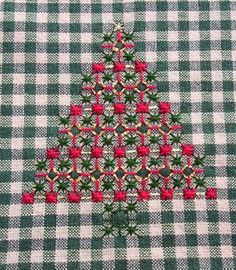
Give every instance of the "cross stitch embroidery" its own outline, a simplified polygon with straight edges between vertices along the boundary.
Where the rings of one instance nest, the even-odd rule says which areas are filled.
[[[181,115],[172,112],[171,103],[159,101],[156,83],[156,73],[148,70],[148,63],[135,59],[133,34],[125,32],[122,24],[117,24],[112,33],[104,34],[104,41],[101,46],[104,54],[104,62],[92,63],[92,73],[83,75],[82,84],[82,93],[77,104],[71,106],[69,116],[60,118],[61,126],[57,145],[46,150],[46,157],[38,162],[33,191],[23,193],[22,203],[32,204],[37,199],[43,199],[47,203],[56,203],[61,200],[79,204],[81,200],[91,200],[95,203],[104,203],[106,212],[110,213],[113,219],[119,223],[119,217],[123,215],[121,209],[121,202],[126,204],[126,213],[135,210],[136,203],[149,200],[153,196],[158,195],[161,200],[171,200],[176,196],[188,200],[193,199],[205,189],[206,185],[203,173],[204,158],[195,153],[194,145],[182,142],[181,133]],[[207,188],[205,192],[205,199],[216,199],[216,188]],[[113,228],[107,228],[106,234],[113,233]],[[128,229],[133,233],[133,225]],[[117,202],[119,206],[113,206]],[[119,225],[118,230],[123,226]]]

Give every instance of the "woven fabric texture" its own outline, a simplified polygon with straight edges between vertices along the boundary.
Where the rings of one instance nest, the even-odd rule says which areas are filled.
[[[0,269],[135,269],[234,269],[236,265],[235,259],[236,225],[236,192],[235,169],[236,160],[235,129],[235,113],[236,3],[232,1],[89,1],[48,1],[44,0],[32,1],[4,1],[0,4],[2,12],[1,30],[2,80],[1,106],[0,157]],[[139,235],[101,237],[99,233],[104,226],[103,205],[83,201],[78,204],[60,202],[54,205],[37,202],[32,205],[21,205],[22,192],[31,189],[35,172],[35,160],[44,158],[46,149],[56,145],[59,126],[59,115],[68,115],[71,104],[76,103],[82,92],[80,73],[90,73],[92,63],[102,60],[101,44],[103,40],[103,33],[112,31],[114,22],[122,21],[127,31],[134,32],[136,58],[147,62],[149,70],[157,71],[158,94],[161,101],[170,102],[175,110],[181,113],[183,126],[182,139],[185,143],[194,144],[198,152],[205,155],[204,169],[207,186],[217,187],[217,200],[206,200],[201,197],[189,202],[180,198],[169,201],[163,201],[152,199],[139,205],[136,218],[139,228]]]

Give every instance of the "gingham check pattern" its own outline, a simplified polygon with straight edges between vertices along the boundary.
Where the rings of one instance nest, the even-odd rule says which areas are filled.
[[[236,22],[236,3],[232,1],[98,1],[48,1],[44,0],[34,1],[15,0],[1,2],[2,17],[1,28],[2,71],[0,175],[0,216],[0,269],[171,269],[235,269],[236,218],[235,141],[235,96]],[[101,51],[99,46],[102,41],[102,33],[111,31],[113,21],[123,21],[127,30],[136,32],[136,57],[147,61],[150,69],[158,70],[158,85],[160,100],[169,101],[181,112],[184,126],[182,140],[196,145],[199,151],[206,154],[205,173],[208,186],[217,186],[219,198],[215,201],[200,199],[193,201],[174,200],[170,202],[152,200],[140,207],[137,217],[140,227],[140,235],[124,237],[119,236],[102,238],[97,234],[102,226],[102,206],[83,201],[79,206],[62,203],[55,205],[46,205],[42,202],[31,205],[20,205],[21,193],[31,187],[35,170],[34,163],[35,159],[44,157],[45,148],[55,146],[59,114],[68,114],[69,105],[77,98],[81,91],[79,83],[80,73],[90,70],[91,63],[101,59]]]

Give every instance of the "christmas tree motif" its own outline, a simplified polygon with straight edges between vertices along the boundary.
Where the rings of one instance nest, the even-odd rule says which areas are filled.
[[[122,24],[117,24],[112,33],[104,35],[104,41],[101,46],[104,54],[104,61],[97,63],[92,63],[92,73],[83,75],[82,84],[82,93],[79,97],[78,104],[71,106],[69,116],[60,118],[61,126],[57,145],[46,150],[46,158],[38,161],[33,191],[23,193],[22,203],[33,203],[37,199],[45,200],[46,203],[56,203],[60,200],[78,204],[82,200],[91,200],[96,203],[104,203],[105,213],[109,214],[112,219],[117,220],[117,216],[122,216],[122,209],[124,209],[123,214],[135,211],[137,203],[148,200],[153,196],[158,196],[162,200],[170,200],[177,196],[187,200],[193,199],[204,190],[206,185],[203,173],[203,167],[204,157],[200,156],[195,153],[194,145],[181,142],[181,115],[172,112],[170,103],[159,101],[156,85],[156,73],[148,71],[147,63],[135,59],[133,34],[125,32]],[[206,199],[216,199],[216,188],[207,188],[205,194]],[[127,221],[127,232],[131,234],[136,229]],[[105,229],[105,234],[112,234],[114,229],[112,226]],[[116,226],[120,232],[122,226]]]

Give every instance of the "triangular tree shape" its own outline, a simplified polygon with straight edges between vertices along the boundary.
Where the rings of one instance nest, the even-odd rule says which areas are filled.
[[[78,203],[82,200],[90,199],[94,202],[105,202],[105,211],[116,217],[113,213],[120,214],[120,202],[126,202],[125,212],[134,211],[136,203],[158,196],[162,200],[169,200],[183,195],[183,199],[193,199],[205,189],[206,185],[203,173],[203,158],[195,153],[194,145],[182,142],[181,133],[181,116],[172,112],[170,103],[159,101],[158,93],[156,87],[156,73],[147,70],[147,63],[135,59],[133,34],[125,32],[122,24],[117,24],[112,33],[104,35],[104,41],[101,46],[104,52],[104,61],[97,63],[93,63],[91,74],[84,74],[82,81],[82,93],[79,97],[78,104],[71,106],[69,117],[60,117],[61,127],[59,133],[58,144],[54,147],[46,150],[46,157],[37,162],[37,170],[33,191],[23,193],[22,203],[32,203],[37,199],[43,199],[47,203],[56,203],[60,201],[67,201],[73,203]],[[204,195],[208,199],[216,199],[216,188],[207,188]],[[132,233],[135,228],[127,225],[129,229],[128,233]],[[112,233],[113,228],[107,228],[106,234]],[[114,204],[118,201],[119,205],[114,211]]]

